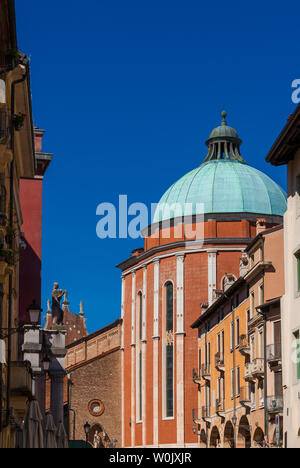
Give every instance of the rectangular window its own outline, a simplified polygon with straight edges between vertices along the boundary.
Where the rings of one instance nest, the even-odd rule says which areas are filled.
[[[240,329],[239,318],[237,318],[236,321],[236,337],[235,341],[236,347],[239,343]]]
[[[262,380],[260,380],[258,385],[259,395],[259,406],[262,407],[263,407],[265,402],[264,401],[264,381]]]
[[[253,410],[256,406],[256,390],[255,383],[252,383],[251,381],[250,386],[251,400],[251,404]]]
[[[224,359],[224,348],[225,344],[224,333],[224,329],[221,333],[221,354],[223,361]]]
[[[200,376],[201,368],[202,360],[202,356],[201,349],[199,349],[199,356],[198,354],[199,358],[198,356],[199,361],[199,365],[198,370],[199,370],[199,374]]]
[[[221,337],[219,333],[217,336],[217,353],[220,353],[221,351]]]
[[[264,283],[260,284],[259,289],[259,305],[263,304],[264,302],[264,284],[262,284]]]
[[[231,329],[231,352],[234,348],[234,324],[235,323],[231,322],[230,331]]]
[[[233,368],[231,371],[231,398],[233,399],[235,396],[235,371]]]
[[[255,334],[253,333],[250,337],[250,356],[251,362],[254,360],[255,356]]]
[[[294,337],[296,341],[296,374],[297,380],[300,380],[300,336],[299,331],[298,331],[294,333]]]
[[[218,378],[217,383],[217,398],[219,401],[220,402],[222,398],[221,397],[221,380],[222,379]]]
[[[164,356],[165,364],[165,408],[164,412],[166,417],[170,418],[174,417],[174,338],[174,301],[173,286],[171,282],[166,285],[166,314],[165,325],[166,335],[169,339],[165,339],[165,358]]]
[[[246,313],[246,325],[247,335],[249,330],[248,324],[250,321],[250,317],[251,319],[250,314],[250,310],[248,309]]]
[[[255,295],[253,291],[252,290],[250,297],[250,313],[252,319],[254,317],[255,305]]]
[[[296,256],[297,266],[297,291],[300,292],[300,254],[299,252]]]
[[[260,328],[259,330],[259,334],[258,351],[258,357],[262,359],[263,357],[264,359],[264,332],[263,328]]]
[[[241,395],[240,394],[240,367],[237,367],[236,372],[236,382],[237,396]]]
[[[299,174],[296,178],[296,217],[300,216],[300,176]]]
[[[143,336],[143,298],[142,293],[139,293],[139,339],[142,340]]]

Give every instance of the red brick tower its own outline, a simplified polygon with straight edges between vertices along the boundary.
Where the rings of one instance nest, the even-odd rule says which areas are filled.
[[[36,164],[35,177],[32,179],[21,179],[20,184],[20,198],[23,220],[22,230],[23,234],[23,241],[20,247],[20,289],[22,293],[20,296],[20,314],[19,319],[21,324],[28,323],[29,319],[27,309],[32,303],[34,298],[41,305],[41,269],[42,247],[42,207],[43,181],[45,173],[52,159],[52,154],[42,152],[42,139],[46,131],[34,128],[35,142],[35,154]]]

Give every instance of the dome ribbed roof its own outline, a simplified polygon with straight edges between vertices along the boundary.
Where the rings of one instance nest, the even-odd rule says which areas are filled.
[[[237,131],[233,128],[227,125],[221,125],[217,127],[211,132],[209,139],[216,138],[224,137],[227,138],[227,137],[232,138],[239,138]]]
[[[232,213],[250,213],[283,216],[286,210],[286,195],[279,185],[262,172],[242,162],[230,160],[213,160],[205,163],[184,176],[169,188],[160,201],[153,220],[154,223],[174,218],[178,216],[203,214],[199,204],[203,204],[204,214]],[[178,204],[174,212],[168,208],[174,204]],[[191,205],[184,211],[186,203]]]
[[[154,216],[153,223],[163,221],[181,216],[226,213],[244,213],[264,215],[283,216],[287,208],[286,199],[286,194],[282,188],[264,173],[250,166],[245,162],[240,153],[240,146],[241,142],[236,131],[227,125],[225,112],[222,112],[223,121],[221,126],[213,130],[207,143],[208,147],[208,152],[204,162],[198,167],[181,178],[168,189],[159,202]]]

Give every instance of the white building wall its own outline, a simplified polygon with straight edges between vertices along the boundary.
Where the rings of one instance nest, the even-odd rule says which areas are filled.
[[[298,434],[300,430],[300,380],[297,379],[296,366],[296,356],[295,341],[293,337],[294,332],[300,330],[300,294],[297,285],[297,264],[295,254],[300,251],[300,198],[296,185],[297,176],[300,176],[300,149],[293,160],[288,165],[288,209],[285,215],[284,221],[285,237],[285,295],[282,300],[282,332],[283,366],[284,406],[284,440],[286,437],[288,448],[300,448],[300,438]]]

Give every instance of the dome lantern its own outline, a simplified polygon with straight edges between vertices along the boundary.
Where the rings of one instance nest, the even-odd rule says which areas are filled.
[[[221,115],[222,119],[221,125],[215,128],[211,133],[209,138],[206,143],[208,147],[208,151],[204,162],[215,160],[237,160],[241,162],[246,163],[246,162],[242,157],[240,151],[240,146],[242,142],[239,137],[237,131],[233,128],[227,125],[226,119],[227,115],[226,111],[222,111]]]

